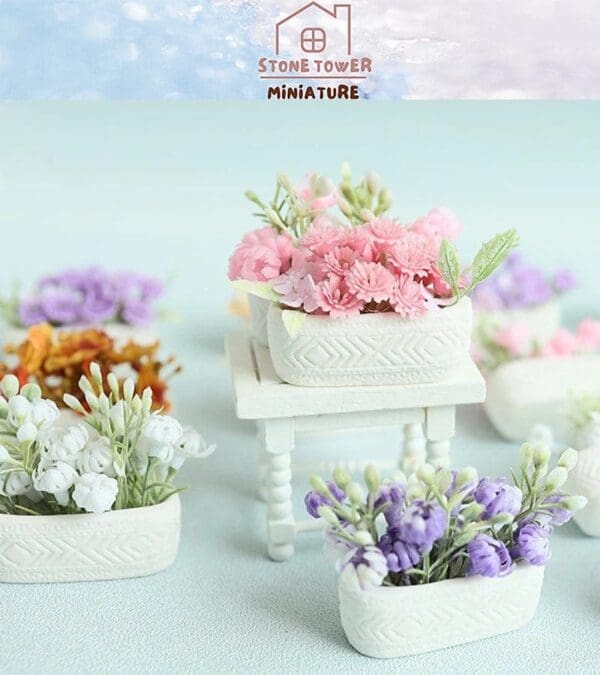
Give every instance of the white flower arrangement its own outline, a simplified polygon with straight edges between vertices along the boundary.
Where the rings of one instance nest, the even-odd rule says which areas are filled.
[[[73,395],[65,394],[64,401],[67,406],[82,416],[82,422],[66,426],[61,422],[55,402],[43,399],[38,384],[27,384],[20,389],[17,377],[6,375],[0,383],[0,513],[42,515],[104,512],[114,510],[149,506],[163,502],[181,490],[173,484],[174,477],[186,459],[207,457],[214,451],[196,431],[159,412],[152,412],[152,390],[147,388],[141,397],[134,393],[134,382],[129,378],[121,385],[113,372],[104,377],[98,364],[92,363],[89,377],[81,377],[79,384],[90,410],[85,409]]]

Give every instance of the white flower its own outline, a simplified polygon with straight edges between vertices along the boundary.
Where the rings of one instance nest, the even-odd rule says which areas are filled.
[[[77,458],[77,468],[82,473],[102,473],[110,476],[114,476],[113,458],[113,452],[108,438],[104,437],[100,438],[87,444]]]
[[[18,470],[12,471],[7,476],[4,488],[5,493],[9,496],[20,496],[26,494],[33,486],[32,480],[29,474],[24,470]]]
[[[118,484],[115,479],[102,474],[90,472],[82,475],[77,478],[75,483],[75,487],[72,494],[72,498],[78,507],[90,513],[102,513],[110,510],[115,501],[118,491]]]
[[[0,464],[3,462],[10,461],[11,459],[10,453],[8,451],[5,446],[1,445],[0,446]]]
[[[38,435],[38,428],[34,423],[30,422],[26,422],[19,427],[17,431],[16,436],[17,440],[21,443],[25,443],[34,441]]]
[[[59,414],[58,408],[54,401],[43,399],[38,399],[32,404],[31,417],[31,421],[39,428],[43,427],[52,423],[58,418]]]
[[[52,464],[46,465],[40,465],[33,474],[33,485],[36,490],[40,492],[44,492],[56,495],[64,494],[73,486],[77,473],[73,467],[64,462],[59,461]]]
[[[110,420],[114,431],[118,434],[123,435],[125,432],[125,406],[124,401],[120,400],[111,408],[109,415]]]
[[[183,428],[183,433],[176,446],[174,455],[170,462],[170,466],[178,470],[187,458],[205,458],[211,455],[214,451],[216,447],[215,445],[208,446],[203,437],[191,427],[187,426]]]
[[[44,449],[43,462],[50,462],[63,461],[74,467],[79,455],[89,440],[89,434],[87,429],[82,423],[65,428],[55,427],[54,426],[49,429],[43,440]]]
[[[24,396],[19,394],[9,399],[8,404],[8,421],[13,427],[18,428],[31,419],[32,405],[30,401]]]
[[[177,420],[169,416],[157,414],[153,414],[146,420],[142,426],[141,433],[136,450],[140,454],[158,458],[163,463],[170,463],[175,453],[175,446],[181,438],[183,433],[183,429]]]

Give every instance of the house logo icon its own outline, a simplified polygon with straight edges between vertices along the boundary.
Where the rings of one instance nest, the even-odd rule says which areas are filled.
[[[338,54],[351,55],[351,4],[335,4],[329,9],[318,2],[310,2],[294,12],[277,22],[275,26],[275,52],[278,56],[282,50],[294,51],[298,50],[306,54],[318,55],[330,50]]]

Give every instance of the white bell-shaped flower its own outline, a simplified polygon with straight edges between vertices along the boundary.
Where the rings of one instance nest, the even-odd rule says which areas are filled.
[[[178,470],[187,458],[205,458],[211,455],[217,447],[214,445],[208,445],[202,436],[196,430],[189,426],[184,426],[182,434],[175,448],[174,455],[170,463],[170,466]]]
[[[116,480],[103,474],[89,472],[77,477],[72,495],[73,500],[79,508],[91,513],[102,513],[110,510],[114,503],[118,492],[118,484]]]
[[[59,416],[59,411],[55,402],[47,399],[39,399],[32,403],[31,416],[31,420],[39,429],[53,423]]]
[[[38,427],[32,422],[26,422],[18,428],[16,435],[17,440],[21,443],[26,443],[35,441],[38,435]]]
[[[77,460],[79,455],[89,441],[89,433],[86,427],[80,423],[66,428],[56,427],[51,427],[45,435],[43,439],[43,460],[50,463],[60,461],[68,463],[72,466],[76,466]]]
[[[181,438],[183,433],[183,429],[179,422],[173,418],[169,416],[157,414],[153,414],[146,420],[142,426],[141,433],[136,450],[138,454],[145,455],[158,458],[162,463],[169,464],[174,456],[176,448],[175,447]]]
[[[7,495],[11,497],[25,495],[33,486],[31,476],[24,470],[17,470],[15,471],[11,471],[7,476],[4,487],[4,490]]]
[[[96,440],[89,442],[81,452],[77,459],[77,468],[82,473],[102,473],[110,476],[114,476],[113,453],[109,439],[105,437],[101,437]]]
[[[33,486],[37,491],[49,493],[55,495],[65,493],[73,486],[77,473],[73,467],[65,462],[59,461],[52,464],[39,466],[33,474]]]
[[[30,421],[32,412],[32,403],[24,396],[19,394],[9,399],[8,404],[8,421],[13,427],[18,428],[26,422]]]

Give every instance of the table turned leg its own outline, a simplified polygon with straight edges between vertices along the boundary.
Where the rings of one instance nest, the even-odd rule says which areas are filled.
[[[450,465],[450,439],[455,435],[455,414],[456,410],[455,406],[440,406],[427,409],[426,414],[425,434],[427,438],[428,456],[427,461],[435,467],[441,466],[446,467]]]
[[[263,447],[267,460],[267,476],[266,487],[267,507],[268,553],[274,561],[283,561],[289,559],[294,554],[295,521],[293,516],[291,474],[291,453],[294,447],[294,428],[293,419],[271,419],[264,421]]]
[[[257,491],[259,499],[264,502],[267,502],[268,482],[269,470],[268,455],[265,448],[265,437],[264,422],[258,419],[257,424],[258,456],[258,486]]]
[[[401,462],[401,468],[408,476],[412,473],[421,465],[426,462],[426,455],[425,438],[423,434],[422,425],[419,423],[404,424],[403,433],[404,437],[402,461]]]

